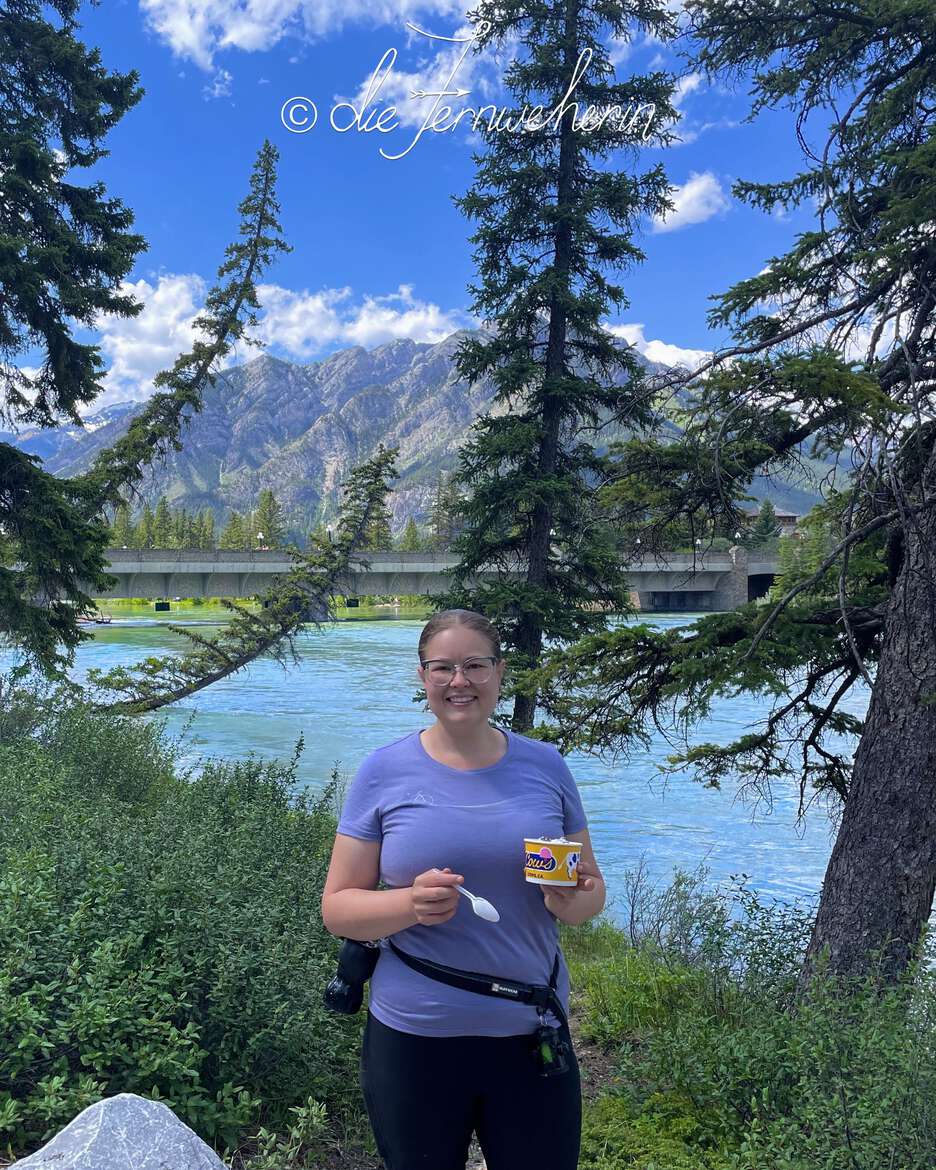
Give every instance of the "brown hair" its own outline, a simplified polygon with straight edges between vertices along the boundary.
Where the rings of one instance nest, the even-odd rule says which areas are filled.
[[[420,662],[424,661],[424,650],[433,636],[440,631],[457,625],[464,626],[481,634],[490,644],[494,657],[498,660],[502,658],[499,633],[496,628],[484,615],[474,611],[463,609],[450,609],[436,613],[431,617],[422,630],[418,644],[418,654]]]

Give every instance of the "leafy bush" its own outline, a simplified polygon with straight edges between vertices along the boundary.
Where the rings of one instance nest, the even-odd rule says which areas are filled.
[[[356,1051],[361,1020],[333,1016],[321,1004],[322,989],[335,968],[336,944],[321,925],[319,902],[335,826],[331,791],[315,802],[293,795],[296,759],[287,764],[209,763],[198,776],[183,776],[158,724],[105,716],[68,704],[20,704],[18,717],[8,701],[0,759],[0,922],[0,1140],[23,1148],[43,1141],[100,1096],[129,1091],[162,1098],[206,1139],[231,1145],[258,1123],[289,1126],[291,1108],[309,1109],[310,1097],[338,1117],[356,1101]]]
[[[598,1099],[584,1114],[579,1170],[716,1170],[723,1164],[717,1151],[703,1149],[705,1130],[690,1099],[659,1094],[647,1100],[643,1109],[636,1112],[622,1096],[610,1095]]]
[[[617,1089],[586,1108],[582,1170],[815,1170],[930,1170],[936,1145],[936,976],[928,950],[897,987],[888,987],[873,973],[860,983],[839,981],[819,972],[807,996],[797,1000],[792,992],[811,924],[799,909],[765,905],[742,884],[732,897],[702,892],[701,879],[679,874],[672,888],[655,897],[634,882],[642,897],[631,903],[628,933],[604,923],[564,932],[584,1032],[615,1054]]]

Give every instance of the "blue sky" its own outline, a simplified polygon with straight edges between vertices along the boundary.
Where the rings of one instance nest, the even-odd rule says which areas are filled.
[[[465,29],[463,5],[441,0],[110,0],[83,10],[83,40],[100,47],[103,61],[110,69],[137,69],[147,94],[107,139],[112,155],[96,169],[111,191],[131,206],[148,245],[130,279],[147,310],[133,322],[103,321],[97,336],[110,368],[104,402],[147,396],[151,377],[192,340],[191,322],[237,225],[237,212],[256,151],[267,136],[279,147],[281,222],[293,249],[264,279],[262,334],[271,353],[304,363],[355,343],[370,348],[399,336],[432,342],[473,321],[467,285],[474,278],[468,224],[451,202],[473,182],[471,129],[425,134],[403,158],[388,160],[379,154],[403,152],[427,106],[407,96],[416,84],[429,84],[459,47],[408,31],[406,21],[447,37]],[[664,224],[646,224],[646,263],[622,279],[632,305],[608,322],[655,360],[688,360],[725,340],[706,329],[710,295],[759,270],[810,223],[807,210],[780,217],[747,208],[731,199],[731,184],[737,178],[765,180],[792,174],[802,162],[790,115],[776,112],[742,125],[747,99],[686,74],[681,85],[681,145],[641,153],[640,168],[662,160],[675,190],[679,213]],[[401,126],[391,133],[335,132],[328,120],[335,101],[359,98],[387,49],[399,52],[375,104],[396,105]],[[469,58],[456,74],[467,105],[509,101],[500,84],[503,64],[490,55]],[[687,74],[674,53],[655,42],[615,46],[619,77],[663,66]],[[280,119],[283,103],[298,95],[316,102],[319,122],[306,134],[289,133]]]

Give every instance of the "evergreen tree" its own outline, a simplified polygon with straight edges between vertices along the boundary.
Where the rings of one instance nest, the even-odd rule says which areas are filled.
[[[371,551],[386,551],[393,549],[393,542],[391,524],[391,513],[385,502],[382,507],[376,511],[365,536],[364,549]]]
[[[200,525],[197,517],[193,514],[183,509],[182,518],[180,547],[184,549],[195,549],[199,547]]]
[[[204,508],[201,514],[198,530],[197,547],[203,550],[211,550],[215,548],[215,519],[213,510],[210,508]]]
[[[134,547],[142,549],[153,549],[155,539],[155,523],[153,510],[147,501],[143,507],[141,516],[134,530]]]
[[[166,496],[159,496],[153,520],[152,547],[166,549],[177,547],[173,539],[173,521]]]
[[[834,544],[821,512],[817,512],[814,516],[804,521],[802,528],[804,535],[800,555],[800,579],[812,577],[820,572],[821,567]],[[833,585],[830,578],[824,582],[817,582],[814,593],[825,596]]]
[[[413,517],[410,515],[398,542],[398,549],[405,552],[414,551],[418,551],[422,546],[419,533]]]
[[[281,508],[272,490],[268,489],[262,489],[259,495],[257,508],[252,519],[253,526],[252,533],[259,543],[271,548],[281,548],[285,540],[285,526],[283,522]],[[260,532],[264,533],[261,541],[258,536]]]
[[[769,596],[773,601],[777,601],[784,596],[787,590],[803,578],[803,569],[801,551],[801,538],[794,536],[780,536],[778,550],[778,572],[770,588]]]
[[[110,539],[111,546],[117,548],[131,547],[133,538],[131,514],[129,506],[126,502],[121,502],[117,507]]]
[[[773,504],[769,499],[765,499],[761,505],[756,519],[750,530],[749,547],[759,549],[768,548],[774,546],[780,534],[780,527]]]
[[[429,507],[428,538],[428,545],[431,550],[437,552],[445,551],[448,547],[447,533],[448,529],[447,517],[444,510],[445,473],[440,471],[437,477]]]
[[[171,529],[171,547],[178,549],[186,547],[184,542],[186,529],[186,523],[188,516],[186,509],[184,507],[172,514]]]
[[[119,287],[145,243],[141,236],[129,233],[133,214],[98,181],[80,187],[76,174],[107,155],[102,139],[142,97],[137,73],[110,73],[101,66],[97,50],[89,50],[74,38],[78,0],[59,0],[52,6],[28,0],[14,0],[0,12],[0,95],[4,116],[0,129],[0,184],[3,232],[12,246],[5,251],[0,314],[0,380],[4,416],[41,425],[56,425],[61,414],[78,421],[77,408],[99,395],[104,367],[98,346],[74,341],[71,320],[92,328],[99,312],[130,318],[143,309]],[[13,363],[18,353],[39,346],[47,356],[34,376],[28,376]]]
[[[43,4],[36,0],[12,0],[0,8],[0,237],[0,430],[24,424],[49,428],[63,417],[78,421],[78,408],[99,395],[104,366],[98,346],[75,341],[73,326],[92,327],[100,314],[132,318],[143,307],[120,289],[144,243],[143,237],[131,232],[133,214],[98,181],[82,183],[82,174],[108,153],[103,144],[108,133],[141,97],[137,74],[109,72],[101,64],[97,50],[89,50],[74,37],[79,0]],[[92,604],[85,588],[108,586],[103,557],[111,531],[102,514],[85,515],[85,498],[70,482],[47,475],[37,461],[8,442],[0,445],[0,633],[24,651],[29,661],[51,670],[61,665],[84,635],[75,618]],[[21,355],[39,372],[29,375],[15,363]]]
[[[14,0],[0,9],[0,235],[6,246],[0,265],[0,421],[53,427],[99,395],[104,366],[97,346],[75,342],[73,326],[93,327],[101,314],[132,317],[143,307],[120,290],[145,242],[130,232],[133,214],[98,181],[81,186],[79,174],[105,156],[104,137],[141,95],[135,74],[110,73],[101,65],[99,53],[76,40],[78,0]],[[118,505],[139,483],[148,465],[178,443],[185,417],[201,408],[202,396],[233,345],[256,318],[256,283],[277,251],[285,250],[276,218],[274,148],[267,142],[259,153],[247,199],[241,203],[241,240],[230,246],[198,321],[199,341],[153,381],[157,391],[114,447],[100,452],[88,474],[61,480],[11,444],[0,443],[0,633],[23,652],[27,663],[51,673],[61,672],[85,634],[76,619],[92,602],[87,589],[105,591],[110,584],[104,554],[110,534],[105,510]],[[40,370],[34,378],[16,367],[19,354]]]
[[[218,548],[222,550],[242,550],[252,547],[252,543],[246,529],[243,516],[234,510],[229,518],[218,540]]]
[[[255,282],[278,253],[291,250],[281,236],[275,192],[278,151],[267,141],[259,151],[250,178],[248,195],[240,204],[239,240],[229,245],[201,313],[194,323],[201,335],[189,352],[180,355],[170,370],[159,371],[153,381],[156,392],[113,447],[100,453],[90,471],[78,481],[93,506],[103,507],[125,486],[138,484],[152,460],[172,448],[178,449],[188,414],[201,410],[205,388],[214,384],[220,366],[238,340],[253,344],[246,331],[257,324],[256,312],[259,306]]]
[[[562,643],[606,626],[606,609],[626,611],[631,603],[609,532],[591,523],[604,462],[582,431],[611,419],[637,428],[649,419],[649,395],[642,383],[642,368],[629,348],[617,344],[604,326],[610,311],[629,307],[623,289],[606,277],[644,258],[632,238],[642,219],[667,210],[669,188],[661,165],[642,173],[617,170],[608,159],[669,141],[671,80],[662,74],[616,81],[607,48],[609,41],[645,35],[667,39],[674,33],[673,19],[662,2],[579,0],[547,5],[528,0],[482,0],[475,11],[479,52],[509,40],[519,49],[504,78],[520,120],[523,109],[556,110],[549,120],[533,116],[524,133],[488,132],[473,188],[457,204],[477,226],[472,239],[481,285],[473,288],[475,313],[492,324],[480,337],[467,337],[457,353],[457,371],[464,381],[491,380],[500,412],[480,418],[460,454],[456,483],[471,493],[463,508],[465,528],[454,544],[459,560],[450,592],[437,603],[481,609],[499,624],[510,656],[514,683],[513,729],[530,733],[540,696],[529,670],[539,665],[545,640]],[[590,126],[578,100],[597,109],[644,109],[641,118],[613,116]],[[494,565],[503,570],[497,581],[471,585],[479,570]]]
[[[709,786],[740,778],[748,791],[765,792],[786,777],[797,782],[803,816],[807,793],[842,809],[840,822],[799,984],[807,989],[823,953],[831,976],[899,978],[916,955],[936,889],[936,619],[936,396],[936,254],[932,192],[936,187],[936,9],[921,0],[855,0],[843,6],[803,5],[796,0],[686,0],[698,48],[694,67],[712,79],[751,77],[752,115],[765,108],[792,106],[800,138],[819,131],[800,174],[770,183],[737,182],[733,194],[763,210],[815,205],[818,220],[785,253],[716,298],[711,323],[732,329],[735,343],[681,387],[690,404],[684,438],[671,444],[634,441],[620,452],[619,474],[634,482],[651,469],[660,488],[660,515],[707,513],[728,524],[737,522],[741,493],[756,474],[801,466],[801,453],[834,452],[855,471],[810,514],[802,574],[774,604],[704,617],[692,631],[619,630],[554,657],[545,683],[563,695],[564,746],[619,749],[678,708],[694,721],[707,715],[714,697],[745,690],[778,698],[763,725],[728,745],[695,745],[669,759],[674,772],[689,767]],[[861,677],[873,689],[866,719],[854,715],[845,703],[851,687]]]
[[[438,476],[430,505],[429,524],[429,547],[434,551],[443,552],[449,550],[462,528],[462,521],[460,513],[461,501],[461,493],[453,472],[449,474],[440,471]]]

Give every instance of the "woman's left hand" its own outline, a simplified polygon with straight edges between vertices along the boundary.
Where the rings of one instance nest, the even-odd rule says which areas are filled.
[[[560,920],[570,922],[579,920],[579,903],[582,911],[587,911],[582,921],[598,912],[601,906],[590,907],[594,899],[587,896],[593,894],[604,884],[598,867],[580,859],[578,866],[578,882],[576,887],[563,887],[541,886],[547,909]],[[603,890],[601,890],[601,900],[603,903]]]

